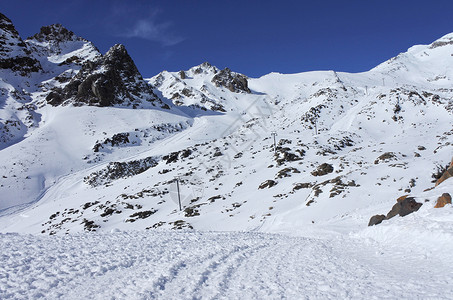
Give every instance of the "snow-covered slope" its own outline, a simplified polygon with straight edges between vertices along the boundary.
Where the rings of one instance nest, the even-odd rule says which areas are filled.
[[[429,208],[442,193],[423,191],[433,185],[431,175],[451,160],[452,110],[452,88],[453,46],[450,34],[429,45],[416,46],[367,72],[355,74],[326,71],[284,75],[272,73],[259,78],[253,78],[205,63],[185,71],[173,72],[165,71],[147,80],[143,79],[123,45],[117,45],[102,56],[92,44],[59,25],[44,26],[39,33],[22,43],[19,36],[8,36],[12,24],[2,28],[4,37],[16,40],[42,68],[25,75],[9,69],[2,69],[1,145],[0,188],[1,230],[53,234],[83,231],[109,231],[113,229],[193,228],[201,230],[251,230],[274,231],[315,230],[319,228],[363,228],[372,215],[387,211],[399,196],[409,193]],[[449,187],[453,184],[447,181],[443,185]]]

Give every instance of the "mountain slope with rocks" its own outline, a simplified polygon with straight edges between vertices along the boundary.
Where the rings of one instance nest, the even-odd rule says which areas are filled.
[[[23,41],[10,21],[2,16],[3,57],[28,57],[40,67],[26,71],[2,68],[1,151],[2,155],[0,203],[2,230],[52,234],[119,229],[170,229],[283,231],[304,228],[352,226],[357,229],[366,226],[371,216],[389,210],[399,197],[407,195],[427,207],[435,205],[438,187],[429,191],[435,171],[451,159],[452,111],[451,89],[453,57],[452,35],[447,35],[429,45],[416,46],[367,72],[355,74],[326,71],[284,75],[273,72],[260,78],[250,78],[226,68],[222,70],[207,63],[179,72],[164,72],[144,80],[124,46],[115,44],[104,56],[92,44],[58,24],[43,27],[39,33]]]

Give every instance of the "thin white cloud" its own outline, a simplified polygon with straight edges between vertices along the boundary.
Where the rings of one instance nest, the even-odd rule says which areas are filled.
[[[157,24],[151,19],[143,19],[137,21],[130,30],[127,31],[122,35],[126,37],[132,38],[132,37],[145,39],[158,42],[165,46],[172,46],[177,44],[183,41],[184,39],[176,35],[171,31],[172,23],[168,22]]]
[[[118,36],[129,38],[138,38],[153,41],[159,43],[164,46],[172,46],[181,42],[185,39],[177,34],[173,22],[165,20],[160,20],[163,14],[163,11],[157,7],[151,6],[149,3],[143,2],[130,5],[123,1],[113,1],[110,8],[110,13],[108,17],[105,21],[105,24],[110,32]]]

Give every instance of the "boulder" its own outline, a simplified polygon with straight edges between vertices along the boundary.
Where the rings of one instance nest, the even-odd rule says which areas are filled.
[[[437,200],[435,207],[436,208],[441,208],[445,206],[447,204],[451,204],[452,202],[452,198],[450,194],[448,193],[443,193]]]
[[[389,219],[399,214],[402,218],[403,217],[418,210],[422,205],[422,203],[417,203],[413,197],[409,197],[406,195],[397,199],[397,203],[393,206],[389,213],[387,214],[386,219]]]
[[[371,226],[379,224],[384,220],[386,219],[386,216],[384,215],[376,215],[372,217],[371,218],[369,222],[368,226]]]

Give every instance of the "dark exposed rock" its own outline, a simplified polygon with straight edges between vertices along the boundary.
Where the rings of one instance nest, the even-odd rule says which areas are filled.
[[[332,165],[327,163],[322,163],[324,164],[319,165],[316,170],[315,170],[310,173],[314,176],[322,176],[333,172],[334,169]]]
[[[386,216],[384,215],[376,215],[372,217],[371,216],[370,222],[369,220],[368,226],[371,226],[379,224],[384,220],[386,219]]]
[[[60,24],[52,24],[54,25],[45,26],[41,27],[40,32],[26,39],[33,39],[40,42],[53,42],[51,43],[66,41],[77,40],[82,38],[77,37],[73,32],[67,29]]]
[[[85,104],[99,106],[108,106],[119,105],[126,106],[133,105],[133,107],[140,105],[142,99],[156,106],[169,109],[168,105],[164,104],[154,93],[151,86],[145,82],[128,53],[123,45],[117,44],[110,49],[103,57],[99,57],[94,61],[88,61],[82,65],[81,69],[62,90],[55,89],[53,94],[48,96],[48,100],[50,104],[62,103],[58,99],[65,101],[69,101],[79,105]]]
[[[396,155],[392,152],[386,152],[378,157],[374,162],[374,164],[378,164],[382,162],[388,162],[394,160],[396,160]]]
[[[281,165],[287,162],[297,161],[302,159],[301,157],[306,153],[302,150],[303,151],[296,150],[301,156],[300,156],[296,154],[291,152],[291,148],[287,147],[283,147],[279,145],[276,149],[277,151],[274,156],[278,165]]]
[[[104,168],[98,171],[92,173],[84,178],[84,182],[94,187],[100,185],[109,183],[120,178],[124,178],[136,175],[141,173],[157,165],[157,160],[153,157],[148,157],[143,159],[125,162],[112,162]]]
[[[95,152],[100,152],[98,151],[105,146],[102,145],[109,145],[113,147],[115,146],[126,145],[130,143],[129,138],[129,133],[119,133],[113,135],[112,138],[108,138],[106,139],[102,142],[97,142],[93,148],[94,153]]]
[[[130,218],[124,221],[126,222],[134,222],[138,219],[145,219],[157,212],[157,210],[151,209],[153,210],[141,211],[137,212],[130,215],[129,217]]]
[[[250,89],[248,88],[248,84],[247,77],[241,74],[236,73],[232,72],[229,68],[225,68],[225,69],[220,71],[212,78],[212,82],[218,87],[225,87],[231,91],[236,93],[241,92],[251,93]]]
[[[260,184],[259,189],[270,188],[276,185],[277,183],[276,181],[272,180],[268,180],[264,181],[264,182]]]
[[[276,174],[276,178],[290,177],[291,175],[291,173],[299,173],[301,172],[297,169],[292,167],[288,167],[281,170]]]

